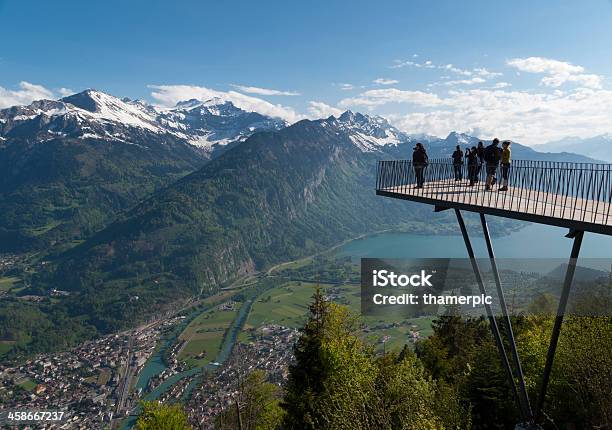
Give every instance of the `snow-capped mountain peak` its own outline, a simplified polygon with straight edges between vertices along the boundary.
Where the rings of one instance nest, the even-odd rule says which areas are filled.
[[[173,108],[165,109],[156,107],[141,100],[121,99],[100,91],[89,89],[57,100],[42,100],[36,101],[27,106],[16,106],[6,109],[0,110],[0,136],[4,142],[9,139],[19,139],[34,143],[41,143],[58,138],[71,138],[104,140],[128,143],[143,141],[143,133],[153,133],[155,139],[178,139],[205,152],[212,152],[216,147],[243,140],[257,131],[283,128],[288,124],[284,121],[253,112],[248,112],[237,107],[230,101],[219,98],[213,98],[205,101],[194,99],[179,102]]]
[[[260,114],[256,112],[248,112],[235,106],[231,101],[218,97],[203,101],[194,99],[179,102],[171,109],[160,111],[157,120],[169,132],[186,140],[191,144],[205,151],[212,151],[216,147],[244,140],[257,131],[266,130],[278,130],[288,125],[285,121]]]
[[[347,110],[338,117],[331,116],[323,121],[328,124],[332,124],[346,134],[352,142],[365,152],[377,151],[382,147],[389,145],[397,145],[411,140],[408,136],[393,126],[385,119],[379,116],[373,117],[366,114],[358,113]]]
[[[156,132],[162,131],[156,123],[156,119],[150,110],[141,104],[126,102],[118,98],[102,92],[91,89],[60,99],[62,101],[90,113],[95,118],[104,121],[108,121],[117,122],[128,126],[139,127]]]
[[[216,115],[232,115],[239,114],[246,111],[234,105],[232,102],[221,97],[214,97],[207,100],[191,99],[184,101],[179,101],[174,107],[168,110],[175,111],[190,111],[198,108],[204,112]]]
[[[475,146],[479,143],[479,139],[466,133],[464,133],[453,131],[446,137],[445,141],[449,144],[454,145],[458,145],[463,146],[461,145]]]
[[[171,110],[190,109],[195,108],[200,106],[204,103],[202,101],[194,98],[186,100],[177,102],[175,106]]]

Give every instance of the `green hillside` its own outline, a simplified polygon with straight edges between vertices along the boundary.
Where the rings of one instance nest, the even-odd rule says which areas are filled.
[[[408,221],[415,218],[416,206],[404,203],[388,202],[376,198],[372,185],[376,156],[360,151],[347,140],[337,136],[335,132],[313,122],[303,121],[279,132],[258,133],[242,144],[207,164],[200,170],[184,178],[141,203],[118,221],[63,256],[54,279],[73,291],[103,282],[107,285],[125,279],[145,279],[155,276],[171,279],[176,287],[193,291],[223,283],[243,274],[264,268],[273,263],[294,259],[314,252],[356,235],[384,228],[398,228],[398,220]]]
[[[19,139],[11,140],[0,145],[0,211],[0,252],[22,252],[66,244],[76,239],[83,239],[111,222],[119,212],[130,207],[150,193],[195,170],[203,161],[196,152],[162,137],[152,136],[146,140],[148,147],[112,141],[64,138],[31,144]]]

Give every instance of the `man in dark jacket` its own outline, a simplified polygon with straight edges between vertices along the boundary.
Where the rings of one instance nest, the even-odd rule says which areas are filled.
[[[486,170],[487,176],[486,181],[485,190],[490,190],[492,185],[496,182],[496,174],[499,164],[501,157],[501,150],[498,145],[499,145],[499,139],[495,138],[492,142],[492,144],[486,147],[484,151],[484,158],[486,165]]]
[[[478,158],[478,164],[476,174],[476,178],[475,182],[478,182],[479,180],[481,170],[484,163],[484,154],[485,150],[484,145],[482,141],[479,141],[476,150]]]
[[[473,146],[471,149],[469,148],[466,149],[465,157],[468,161],[468,172],[469,186],[473,186],[477,180],[477,173],[480,165],[478,155],[477,148]]]
[[[461,181],[462,179],[463,152],[462,151],[459,145],[457,145],[455,150],[452,154],[454,174],[455,181]]]
[[[423,188],[424,182],[424,170],[428,163],[428,157],[426,151],[424,147],[421,143],[417,143],[413,151],[412,161],[415,173],[416,181],[416,188]]]

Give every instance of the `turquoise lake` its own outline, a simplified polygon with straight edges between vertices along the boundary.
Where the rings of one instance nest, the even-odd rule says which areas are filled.
[[[422,235],[406,233],[386,233],[370,236],[350,242],[339,248],[338,254],[359,258],[463,258],[467,257],[465,246],[463,240],[458,231],[458,235]],[[505,236],[493,237],[493,246],[497,258],[568,258],[571,250],[572,240],[563,237],[569,231],[563,228],[526,223],[526,227]],[[612,258],[612,237],[591,233],[585,233],[580,258]],[[481,230],[475,228],[469,231],[471,241],[477,257],[487,258],[486,246]]]

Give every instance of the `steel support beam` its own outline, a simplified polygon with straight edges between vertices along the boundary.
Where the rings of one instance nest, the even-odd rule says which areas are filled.
[[[577,262],[584,234],[584,231],[576,230],[571,230],[567,237],[573,238],[573,244],[569,261],[564,281],[564,283],[552,332],[545,365],[535,416],[536,420],[540,418],[542,413],[553,363],[560,333],[574,276]]]
[[[443,206],[435,205],[434,210],[435,213],[440,212],[451,209],[447,206]]]
[[[521,399],[518,393],[512,370],[505,350],[497,322],[490,306],[485,303],[485,308],[496,344],[502,359],[502,363],[505,369],[517,404],[519,408],[522,420],[525,422],[527,418],[523,409]],[[484,283],[467,231],[463,218],[459,209],[454,209],[471,263],[479,288],[481,294],[487,295]]]
[[[515,341],[512,325],[509,315],[501,280],[496,262],[491,239],[486,219],[484,214],[480,212],[480,218],[486,243],[488,253],[493,272],[503,317],[505,323],[512,355],[519,384],[519,392],[520,406],[527,421],[532,422],[534,418],[526,386],[523,372]]]

